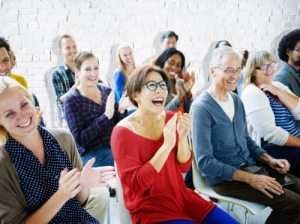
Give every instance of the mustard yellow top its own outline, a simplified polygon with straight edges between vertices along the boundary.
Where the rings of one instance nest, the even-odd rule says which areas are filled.
[[[11,73],[10,77],[16,80],[17,81],[23,86],[27,89],[28,89],[28,85],[26,79],[25,80],[24,76],[16,74],[13,74]]]

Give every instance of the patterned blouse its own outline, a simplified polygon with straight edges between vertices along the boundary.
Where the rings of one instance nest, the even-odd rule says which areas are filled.
[[[42,137],[44,144],[44,149],[46,160],[46,166],[44,167],[33,153],[24,146],[15,140],[10,135],[5,147],[9,154],[18,174],[21,188],[31,213],[32,213],[42,206],[58,189],[59,185],[59,179],[61,171],[66,167],[70,170],[74,168],[66,155],[60,147],[56,139],[40,126],[37,127]],[[64,205],[49,223],[100,223],[90,215],[81,207],[79,202],[76,197],[74,197],[64,204]]]

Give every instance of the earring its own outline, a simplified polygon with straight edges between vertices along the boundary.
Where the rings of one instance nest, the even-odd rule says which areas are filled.
[[[138,100],[136,100],[137,104],[139,104],[141,102]]]

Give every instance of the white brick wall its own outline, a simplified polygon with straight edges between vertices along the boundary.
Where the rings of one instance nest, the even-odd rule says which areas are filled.
[[[197,74],[197,84],[195,89],[203,89],[207,81],[208,75],[208,62],[212,51],[216,42],[221,39],[227,39],[239,50],[247,49],[251,51],[263,49],[276,53],[279,37],[288,30],[300,27],[300,0],[162,0],[0,0],[0,35],[8,39],[17,57],[17,66],[13,71],[25,76],[28,82],[30,90],[38,96],[48,126],[56,126],[56,110],[54,93],[51,81],[51,73],[54,68],[61,64],[62,58],[58,51],[58,39],[60,35],[67,33],[73,35],[76,39],[80,50],[91,50],[99,57],[101,70],[101,78],[111,84],[111,76],[115,66],[115,53],[117,45],[123,41],[133,44],[137,66],[160,52],[158,41],[163,31],[172,30],[179,34],[178,49],[189,53],[192,61],[192,66]]]

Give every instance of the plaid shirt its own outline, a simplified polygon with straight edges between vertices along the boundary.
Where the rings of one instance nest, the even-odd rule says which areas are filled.
[[[64,111],[64,104],[60,101],[60,97],[69,91],[71,88],[75,83],[75,73],[74,73],[69,69],[65,63],[62,63],[64,64],[60,66],[55,70],[53,71],[52,76],[52,82],[55,90],[57,105],[62,109],[60,110]]]
[[[118,105],[116,101],[115,106],[115,111],[113,117],[109,120],[104,113],[105,111],[107,98],[112,90],[108,87],[97,85],[102,94],[102,98],[101,99],[102,105],[98,104],[86,97],[81,95],[77,89],[68,94],[64,102],[65,106],[65,117],[69,128],[75,140],[80,155],[84,155],[84,153],[88,151],[102,146],[108,144],[110,144],[111,134],[114,127],[120,120],[127,116],[128,113],[120,114],[118,110]]]

